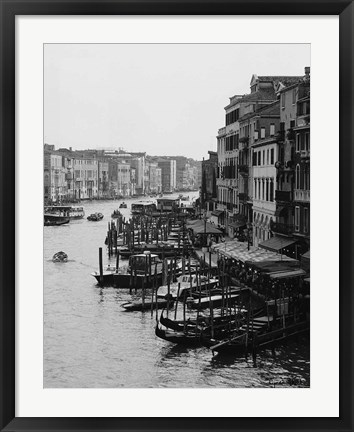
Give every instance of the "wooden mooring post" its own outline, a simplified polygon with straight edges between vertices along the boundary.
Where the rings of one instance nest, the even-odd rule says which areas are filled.
[[[102,251],[102,247],[100,247],[99,250],[99,264],[100,280],[100,285],[103,285],[103,264]]]

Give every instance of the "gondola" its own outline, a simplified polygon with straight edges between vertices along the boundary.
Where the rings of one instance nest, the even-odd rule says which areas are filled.
[[[191,333],[180,331],[175,331],[167,329],[165,330],[159,327],[158,323],[155,328],[155,335],[160,338],[172,343],[177,344],[193,347],[197,347],[202,346],[200,334],[199,333],[195,333],[189,332]]]
[[[126,311],[143,311],[147,310],[156,309],[156,307],[159,309],[165,308],[168,306],[172,307],[174,303],[174,300],[172,299],[169,300],[161,298],[158,298],[158,299],[151,302],[151,300],[145,300],[143,304],[142,300],[128,302],[121,305]]]
[[[122,202],[119,207],[120,208],[127,208],[127,204],[124,202]]]

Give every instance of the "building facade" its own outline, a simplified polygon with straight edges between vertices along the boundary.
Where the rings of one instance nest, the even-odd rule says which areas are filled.
[[[213,151],[208,151],[209,159],[202,161],[202,173],[201,196],[201,206],[205,211],[207,216],[210,216],[212,211],[216,210],[217,198],[217,187],[216,182],[218,166],[218,159],[217,152]]]
[[[176,188],[176,160],[172,159],[160,159],[158,162],[158,167],[161,168],[161,175],[162,191],[163,193],[168,192],[173,192]]]

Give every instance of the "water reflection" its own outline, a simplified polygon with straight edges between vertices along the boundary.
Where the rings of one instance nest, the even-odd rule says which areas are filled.
[[[267,350],[257,353],[256,366],[251,357],[229,357],[213,356],[210,350],[202,347],[195,349],[174,345],[159,339],[155,335],[156,315],[149,312],[127,312],[120,306],[128,300],[141,298],[141,291],[129,293],[129,289],[99,288],[90,273],[98,269],[98,248],[103,247],[107,229],[107,223],[113,210],[118,207],[117,202],[96,202],[85,204],[86,215],[100,210],[104,215],[104,220],[99,222],[75,221],[64,227],[44,227],[44,386],[76,388],[85,387],[108,388],[122,387],[137,388],[162,387],[180,388],[289,386],[289,379],[299,377],[303,380],[298,386],[309,385],[310,370],[308,339],[296,344],[277,348],[274,352]],[[61,249],[69,256],[68,263],[57,265],[51,261],[53,254]],[[104,247],[104,264],[116,262],[114,257],[109,260]],[[122,209],[126,212],[129,217],[129,209]],[[121,265],[127,265],[122,259]]]

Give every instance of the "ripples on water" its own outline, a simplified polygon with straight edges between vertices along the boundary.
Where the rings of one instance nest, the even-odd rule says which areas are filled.
[[[122,387],[141,388],[172,387],[176,388],[231,387],[306,387],[310,385],[309,341],[306,337],[295,343],[278,347],[274,352],[267,350],[257,354],[256,364],[252,358],[216,357],[206,348],[189,348],[173,345],[158,338],[154,335],[155,317],[151,318],[150,312],[125,312],[120,305],[130,299],[129,290],[97,287],[94,279],[89,273],[98,269],[98,247],[103,247],[111,212],[118,207],[118,201],[84,203],[86,216],[98,210],[105,215],[101,222],[89,222],[85,218],[60,227],[44,227],[44,386],[54,388],[118,388]],[[64,250],[69,257],[68,263],[52,263],[53,253]],[[129,218],[129,209],[122,209],[123,214]],[[104,261],[108,264],[108,256],[104,254]]]

